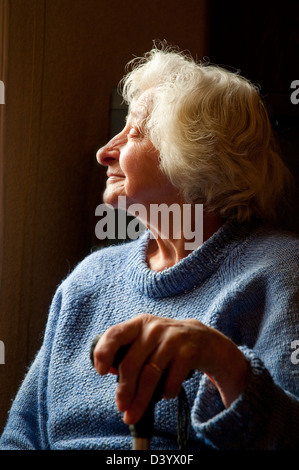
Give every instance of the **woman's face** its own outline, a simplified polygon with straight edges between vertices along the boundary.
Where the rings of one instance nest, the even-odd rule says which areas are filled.
[[[159,167],[159,153],[150,140],[146,132],[145,125],[145,121],[151,111],[153,95],[153,91],[149,90],[142,94],[133,106],[129,115],[124,129],[107,144],[97,152],[97,159],[99,163],[108,167],[107,172],[107,182],[104,194],[104,202],[117,208],[118,196],[125,196],[127,208],[130,204],[136,203],[143,204],[146,208],[152,203],[158,204],[162,203],[171,204],[179,201],[178,191],[174,188],[166,177],[161,171]]]

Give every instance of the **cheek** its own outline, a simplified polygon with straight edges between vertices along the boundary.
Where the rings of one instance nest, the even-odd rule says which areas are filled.
[[[129,148],[124,151],[120,154],[119,163],[121,170],[127,175],[131,174],[131,173],[136,171],[138,168],[138,164],[140,164],[140,156],[136,150],[135,148],[131,149]]]
[[[151,175],[158,175],[159,171],[158,166],[158,156],[155,152],[151,152],[146,149],[136,147],[127,151],[120,156],[119,163],[122,170],[128,178],[132,177],[137,178],[146,178],[151,179]]]

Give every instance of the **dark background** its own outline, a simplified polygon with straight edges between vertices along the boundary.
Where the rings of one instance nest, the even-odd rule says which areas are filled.
[[[210,39],[209,56],[213,62],[238,70],[253,82],[260,86],[261,92],[268,109],[274,130],[279,139],[285,161],[293,173],[295,182],[293,196],[290,207],[286,209],[283,221],[284,228],[299,232],[299,220],[298,216],[299,208],[298,186],[299,168],[299,105],[292,104],[290,97],[294,89],[290,88],[292,82],[299,78],[299,2],[293,1],[270,2],[266,1],[225,2],[210,1]]]

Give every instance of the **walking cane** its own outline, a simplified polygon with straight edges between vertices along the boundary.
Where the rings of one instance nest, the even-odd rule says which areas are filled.
[[[155,405],[162,397],[162,379],[156,389],[154,393],[150,403],[143,416],[135,425],[129,425],[129,429],[132,437],[132,450],[150,450],[150,441],[153,433],[154,423],[154,411]],[[118,369],[120,363],[126,354],[130,346],[130,345],[120,347],[120,348],[116,354],[113,363],[113,368]],[[94,357],[93,355],[95,347],[101,336],[101,333],[94,338],[90,350],[90,357],[93,367],[94,365]]]

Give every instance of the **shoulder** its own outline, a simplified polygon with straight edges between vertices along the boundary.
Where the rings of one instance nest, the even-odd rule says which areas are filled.
[[[286,259],[291,260],[295,263],[299,263],[299,238],[295,233],[289,232],[269,226],[261,226],[255,230],[248,239],[248,246],[256,255],[274,262],[281,262],[285,263]]]
[[[272,281],[280,279],[280,281],[289,285],[293,284],[297,285],[299,266],[299,239],[296,234],[267,226],[261,226],[255,230],[245,239],[241,245],[239,255],[239,264],[243,271],[255,276],[259,275]]]
[[[95,250],[84,258],[81,262],[80,261],[62,282],[63,287],[74,289],[74,285],[76,286],[76,290],[81,289],[93,289],[96,284],[97,287],[106,285],[120,277],[125,275],[128,268],[128,260],[136,253],[142,250],[145,242],[145,237],[139,238],[139,239],[119,244],[101,248]]]
[[[138,240],[120,244],[96,249],[88,255],[76,266],[71,274],[71,277],[89,274],[98,276],[104,273],[110,272],[112,268],[122,268],[127,258],[131,252],[138,249]]]

